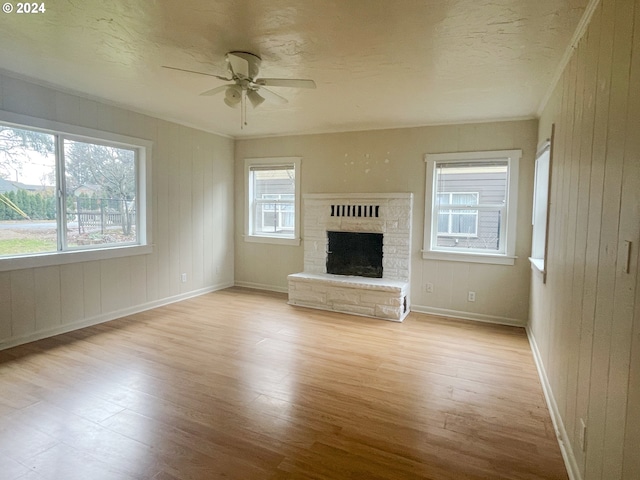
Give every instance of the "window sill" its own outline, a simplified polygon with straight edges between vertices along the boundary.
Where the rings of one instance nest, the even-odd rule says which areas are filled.
[[[299,238],[274,237],[253,235],[244,235],[244,242],[255,243],[274,244],[278,245],[282,245],[299,246],[301,242]]]
[[[479,239],[478,235],[459,234],[447,233],[438,233],[437,237],[440,239],[457,239],[461,238],[466,239]]]
[[[478,263],[504,265],[514,265],[517,257],[500,254],[491,254],[468,252],[451,252],[427,250],[422,250],[422,256],[424,260],[436,260],[460,262],[473,263]]]
[[[102,260],[148,254],[153,252],[153,245],[129,245],[131,246],[116,247],[92,250],[58,252],[16,257],[0,258],[0,271],[7,271],[60,265],[83,262]]]
[[[532,268],[543,274],[546,273],[545,270],[545,263],[544,259],[538,258],[529,257],[529,261],[531,262]]]

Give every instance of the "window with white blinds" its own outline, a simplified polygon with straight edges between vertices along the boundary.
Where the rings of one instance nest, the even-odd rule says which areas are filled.
[[[246,227],[246,239],[250,241],[262,241],[270,243],[284,243],[299,242],[299,180],[300,158],[263,158],[261,159],[247,159],[245,165],[247,192]]]
[[[515,248],[515,213],[517,198],[517,182],[518,162],[521,154],[519,150],[509,151],[471,152],[426,155],[427,169],[425,208],[425,242],[423,252],[423,258],[436,258],[445,260],[513,264]]]

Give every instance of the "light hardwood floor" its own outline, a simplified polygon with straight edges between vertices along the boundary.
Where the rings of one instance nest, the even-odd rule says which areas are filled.
[[[564,467],[524,330],[411,314],[403,324],[288,306],[284,295],[234,288],[0,352],[0,479],[100,480],[274,479],[567,479]]]

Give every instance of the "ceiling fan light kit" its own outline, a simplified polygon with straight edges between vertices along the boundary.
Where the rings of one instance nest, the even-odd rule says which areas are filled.
[[[239,86],[235,85],[231,85],[226,88],[225,94],[225,98],[224,100],[225,104],[232,108],[237,108],[241,102],[242,98],[242,90]]]
[[[240,51],[233,51],[226,54],[225,58],[231,78],[189,70],[166,66],[164,68],[182,71],[189,73],[211,76],[222,80],[235,82],[234,83],[220,86],[201,93],[200,96],[212,96],[225,91],[224,103],[232,108],[241,107],[241,129],[246,123],[246,100],[248,99],[254,109],[267,100],[284,105],[288,102],[286,98],[264,87],[317,88],[314,80],[304,79],[257,78],[262,61],[260,57],[252,53]]]

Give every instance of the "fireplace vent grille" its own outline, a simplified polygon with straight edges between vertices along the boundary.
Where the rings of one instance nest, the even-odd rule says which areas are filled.
[[[379,205],[341,205],[333,204],[331,207],[331,217],[364,217],[379,218]]]

